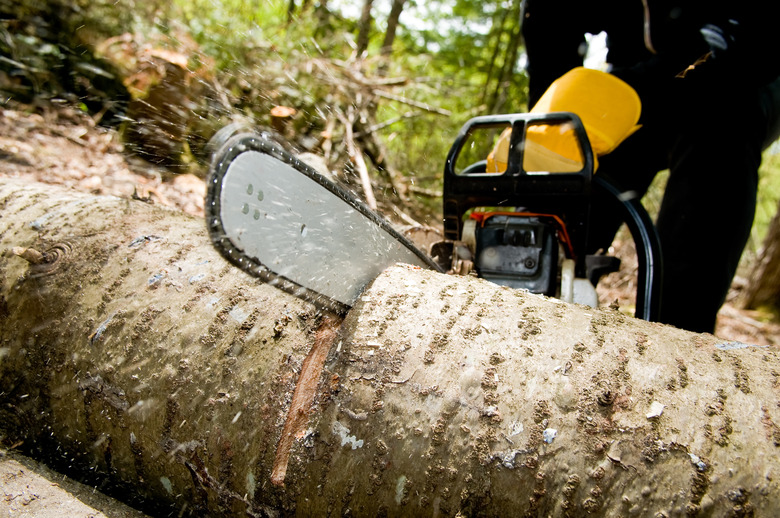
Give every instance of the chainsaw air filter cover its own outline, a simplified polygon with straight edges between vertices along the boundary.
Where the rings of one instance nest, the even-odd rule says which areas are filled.
[[[555,296],[557,287],[558,244],[555,227],[535,217],[508,215],[494,215],[476,227],[476,269],[480,277],[497,284],[509,286],[516,289],[525,289],[532,292]]]

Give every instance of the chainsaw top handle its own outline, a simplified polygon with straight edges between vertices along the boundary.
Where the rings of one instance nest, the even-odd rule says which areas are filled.
[[[466,122],[459,132],[448,154],[445,166],[445,175],[465,175],[467,171],[456,173],[456,164],[464,146],[472,135],[481,130],[512,128],[512,135],[510,144],[509,161],[505,175],[514,176],[529,173],[523,169],[524,146],[520,145],[524,142],[527,128],[534,125],[557,126],[571,125],[582,155],[583,163],[582,170],[592,173],[595,168],[595,161],[592,149],[584,126],[580,118],[576,114],[569,112],[554,112],[550,113],[524,113],[489,115],[475,117]]]

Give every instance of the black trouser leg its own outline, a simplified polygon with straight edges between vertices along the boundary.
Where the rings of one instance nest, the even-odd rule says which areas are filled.
[[[717,314],[726,297],[752,226],[755,209],[761,151],[761,139],[756,137],[753,130],[761,121],[750,117],[735,117],[725,113],[719,117],[709,117],[686,123],[684,132],[672,150],[669,178],[657,223],[664,259],[663,295],[660,321],[700,333],[714,331]]]
[[[664,263],[664,277],[660,321],[697,332],[713,332],[718,311],[725,299],[750,232],[754,216],[762,142],[767,126],[769,102],[764,98],[764,107],[756,98],[745,97],[729,109],[711,110],[716,104],[699,99],[696,107],[686,106],[671,117],[649,121],[637,134],[631,137],[612,154],[602,158],[599,172],[622,191],[642,198],[658,170],[668,168],[671,172],[657,222]],[[621,223],[608,202],[596,195],[593,203],[589,252],[608,247]]]

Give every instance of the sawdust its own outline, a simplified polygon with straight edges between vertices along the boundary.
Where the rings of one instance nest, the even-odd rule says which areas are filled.
[[[189,173],[176,174],[133,157],[125,153],[117,131],[99,127],[86,115],[70,107],[52,106],[36,111],[22,106],[0,110],[0,176],[29,178],[44,183],[63,185],[81,191],[102,195],[110,195],[128,198],[135,197],[149,202],[178,208],[192,215],[202,216],[205,184],[201,178]]]

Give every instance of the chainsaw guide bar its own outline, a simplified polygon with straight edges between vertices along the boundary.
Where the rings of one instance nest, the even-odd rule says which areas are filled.
[[[207,184],[205,207],[207,225],[213,244],[230,262],[259,279],[325,309],[343,314],[352,306],[364,288],[386,268],[399,262],[441,271],[436,263],[352,193],[333,182],[262,135],[244,133],[233,136],[216,151],[212,159]]]

